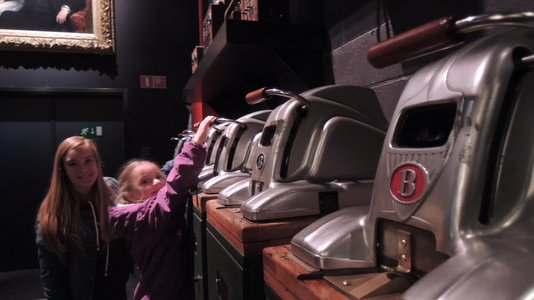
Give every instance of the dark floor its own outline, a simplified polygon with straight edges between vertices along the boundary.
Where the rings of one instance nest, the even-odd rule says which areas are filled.
[[[33,269],[29,270],[23,270],[7,272],[0,272],[0,299],[5,300],[25,300],[44,299],[39,274],[39,269]]]
[[[23,270],[8,272],[0,272],[0,300],[29,300],[44,299],[39,274],[39,269],[33,269],[29,270]],[[133,290],[136,284],[132,276],[127,285],[128,299],[133,299]]]

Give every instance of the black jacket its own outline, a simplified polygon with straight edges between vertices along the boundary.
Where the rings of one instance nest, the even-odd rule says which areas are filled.
[[[93,214],[90,209],[84,209],[80,211],[81,223],[81,229],[79,234],[83,244],[81,249],[74,249],[68,252],[66,262],[62,263],[57,255],[49,250],[43,244],[39,232],[39,225],[36,231],[36,240],[38,251],[38,255],[44,292],[47,299],[72,299],[81,300],[106,299],[113,300],[126,299],[125,285],[132,269],[130,257],[124,240],[116,239],[110,244],[109,249],[100,242],[100,250],[98,247]]]

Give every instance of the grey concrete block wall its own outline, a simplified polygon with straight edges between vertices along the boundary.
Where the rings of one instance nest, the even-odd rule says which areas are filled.
[[[323,0],[324,23],[328,29],[331,49],[325,60],[331,67],[330,73],[324,77],[330,77],[335,84],[351,84],[370,87],[375,91],[378,96],[386,117],[390,121],[398,99],[407,81],[412,74],[423,66],[450,53],[452,49],[380,69],[373,67],[367,60],[367,50],[379,40],[385,40],[388,36],[393,36],[415,27],[445,16],[457,16],[461,17],[491,13],[534,11],[534,1],[528,0],[462,0],[401,0],[370,0],[366,1],[346,0]]]
[[[361,35],[332,51],[330,57],[333,72],[332,73],[335,84],[350,84],[369,87],[373,88],[379,98],[384,114],[389,121],[392,115],[398,98],[405,84],[407,79],[400,64],[394,65],[381,69],[377,69],[370,64],[367,59],[367,51],[375,42],[376,28]]]

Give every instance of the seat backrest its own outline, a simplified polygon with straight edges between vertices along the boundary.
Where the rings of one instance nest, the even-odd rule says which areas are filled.
[[[291,99],[276,108],[269,116],[262,131],[261,139],[253,154],[257,163],[253,166],[251,188],[253,195],[270,186],[274,182],[294,182],[300,180],[307,180],[311,182],[326,182],[334,180],[350,180],[369,179],[374,177],[387,124],[376,95],[369,88],[346,85],[329,85],[310,90],[301,95],[310,102],[304,105],[296,99]],[[365,147],[361,146],[365,140]]]

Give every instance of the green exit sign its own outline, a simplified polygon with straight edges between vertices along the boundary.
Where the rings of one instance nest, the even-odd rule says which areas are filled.
[[[84,136],[85,137],[95,137],[102,136],[103,134],[103,127],[101,126],[85,126],[80,129],[80,135]]]

